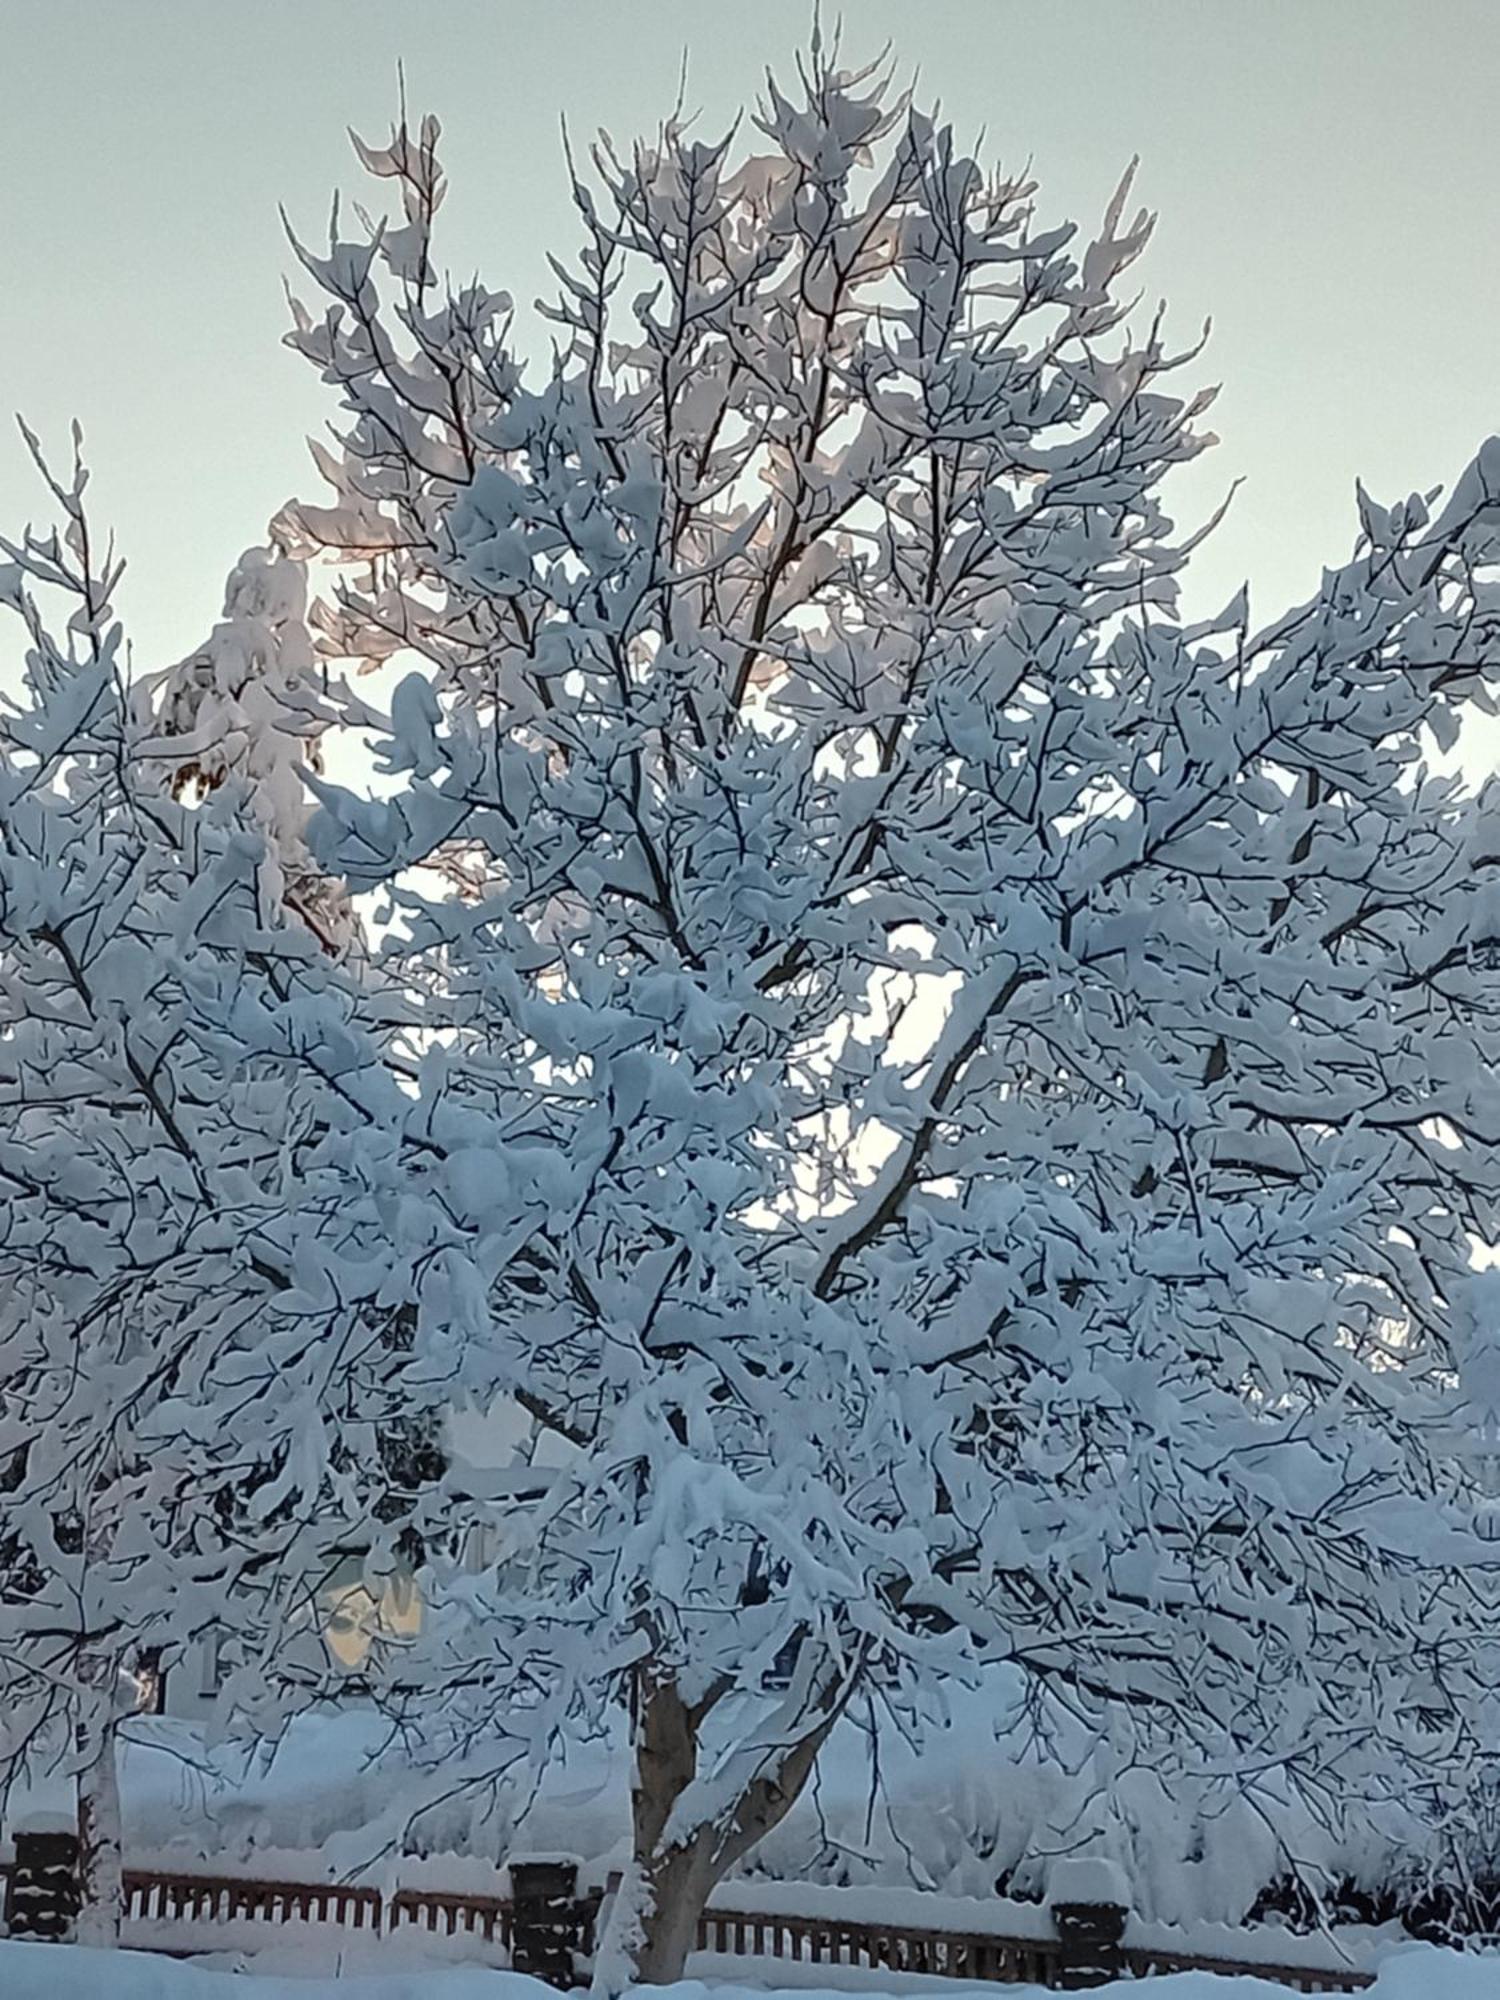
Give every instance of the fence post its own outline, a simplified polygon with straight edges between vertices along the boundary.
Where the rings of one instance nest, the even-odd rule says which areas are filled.
[[[65,1942],[74,1937],[81,1901],[79,1838],[75,1830],[37,1828],[17,1831],[14,1837],[14,1862],[10,1872],[6,1905],[6,1931],[12,1939]]]
[[[570,1860],[528,1860],[509,1863],[512,1896],[511,1967],[565,1991],[576,1981],[575,1952],[581,1946],[584,1915],[577,1900],[577,1862]]]
[[[1122,1943],[1130,1912],[1130,1897],[1123,1873],[1114,1863],[1095,1857],[1066,1857],[1054,1863],[1048,1879],[1048,1905],[1060,1947],[1057,1960],[1057,1986],[1062,1990],[1083,1990],[1097,1987],[1119,1977],[1123,1968]]]

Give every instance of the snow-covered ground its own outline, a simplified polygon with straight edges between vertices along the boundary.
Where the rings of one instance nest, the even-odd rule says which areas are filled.
[[[291,1974],[243,1975],[131,1953],[107,1953],[60,1946],[0,1942],[0,1994],[7,2000],[554,2000],[550,1989],[524,1976],[475,1968],[415,1971],[324,1980]],[[1383,1963],[1370,2000],[1493,2000],[1500,1989],[1500,1961],[1417,1946],[1392,1953]],[[1257,1979],[1192,1973],[1135,1981],[1099,1990],[1127,2000],[1285,2000],[1286,1990]],[[813,1990],[836,1994],[839,2000],[874,1989],[826,1986],[785,1989],[685,1982],[667,1990],[673,2000],[764,2000],[777,1990],[795,1991],[802,2000]],[[1021,2000],[1040,1989],[982,1986],[972,1983],[946,1987],[934,1980],[904,1982],[901,1990],[943,1991],[972,2000]],[[877,2000],[890,2000],[891,1986],[883,1986]],[[634,2000],[642,2000],[654,1990],[642,1988]]]

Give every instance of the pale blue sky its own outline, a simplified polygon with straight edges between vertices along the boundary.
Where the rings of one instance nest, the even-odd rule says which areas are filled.
[[[807,0],[532,0],[237,0],[0,0],[9,87],[0,143],[6,209],[0,395],[61,449],[73,414],[85,423],[98,514],[117,528],[132,569],[121,599],[143,667],[193,646],[215,614],[224,569],[292,493],[316,498],[301,439],[333,413],[308,366],[283,349],[282,275],[292,267],[276,206],[317,237],[334,187],[359,188],[344,127],[384,136],[403,59],[411,104],[443,117],[452,184],[445,239],[452,266],[528,298],[545,285],[544,251],[574,243],[557,131],[562,112],[580,135],[603,123],[626,139],[671,107],[683,48],[690,50],[690,98],[716,127],[756,92],[766,62],[789,62],[812,17]],[[1500,419],[1500,178],[1496,150],[1500,3],[1481,0],[850,0],[843,17],[852,55],[891,41],[967,137],[985,127],[992,156],[1035,162],[1045,217],[1097,215],[1123,165],[1140,153],[1140,195],[1162,217],[1143,280],[1185,342],[1209,312],[1216,326],[1200,377],[1225,384],[1215,419],[1224,444],[1183,480],[1182,512],[1201,512],[1241,473],[1247,484],[1200,570],[1199,600],[1223,599],[1247,573],[1263,616],[1348,550],[1356,474],[1383,498],[1451,479]],[[0,524],[10,531],[42,506],[20,447],[0,436]]]

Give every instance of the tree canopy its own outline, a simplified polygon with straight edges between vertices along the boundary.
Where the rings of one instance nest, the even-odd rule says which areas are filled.
[[[1167,513],[1168,475],[1210,443],[1196,365],[1122,290],[1151,233],[1127,174],[1093,236],[1039,220],[1032,181],[987,169],[875,71],[818,48],[741,131],[705,143],[680,119],[625,155],[604,140],[572,175],[584,247],[558,274],[550,368],[519,351],[506,294],[438,279],[436,121],[358,150],[400,212],[298,256],[325,303],[289,336],[336,390],[347,422],[317,457],[332,498],[285,509],[204,658],[130,698],[86,549],[15,548],[18,570],[80,597],[67,659],[34,619],[30,705],[8,729],[0,1177],[8,1493],[40,1572],[27,1607],[65,1587],[54,1500],[78,1510],[98,1603],[44,1669],[66,1680],[130,1596],[182,1630],[183,1592],[212,1587],[243,1636],[230,1702],[287,1704],[315,1690],[275,1664],[294,1583],[361,1536],[372,1580],[417,1560],[430,1615],[371,1675],[432,1738],[533,1754],[628,1707],[635,1751],[633,1854],[602,1976],[675,1976],[708,1891],[796,1801],[836,1720],[868,1702],[917,1727],[951,1681],[1003,1670],[1155,1758],[1245,1790],[1280,1772],[1335,1807],[1393,1798],[1411,1769],[1443,1760],[1460,1790],[1482,1755],[1493,1519],[1488,1298],[1470,1268],[1495,1231],[1495,802],[1427,765],[1493,697],[1500,444],[1488,443],[1446,499],[1360,500],[1356,548],[1307,603],[1257,624],[1244,594],[1205,623],[1178,615],[1179,580],[1201,538]],[[500,1405],[519,1415],[513,1463],[484,1473],[438,1457],[393,1483],[383,1422]],[[299,746],[330,731],[374,745],[374,782],[313,768]],[[302,561],[338,570],[304,631],[289,573]],[[343,670],[377,673],[386,707],[351,694]]]

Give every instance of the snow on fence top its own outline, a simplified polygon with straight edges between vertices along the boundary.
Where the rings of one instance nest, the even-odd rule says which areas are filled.
[[[999,1898],[968,1898],[888,1885],[841,1888],[820,1884],[748,1879],[721,1884],[713,1893],[713,1911],[753,1913],[909,1930],[938,1931],[1047,1943],[1055,1941],[1050,1903],[1101,1900],[1077,1894],[1071,1878],[1063,1877],[1059,1894],[1053,1873],[1048,1905]],[[1188,1961],[1209,1958],[1250,1966],[1304,1966],[1311,1970],[1335,1969],[1341,1951],[1349,1953],[1343,1969],[1352,1971],[1372,1950],[1376,1935],[1364,1927],[1341,1927],[1337,1942],[1325,1934],[1299,1934],[1274,1926],[1236,1927],[1202,1921],[1181,1926],[1130,1916],[1125,1933],[1125,1948]]]

